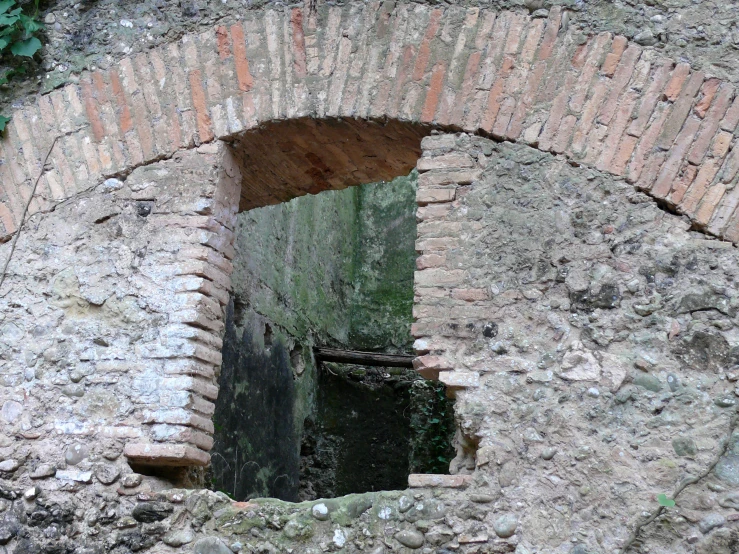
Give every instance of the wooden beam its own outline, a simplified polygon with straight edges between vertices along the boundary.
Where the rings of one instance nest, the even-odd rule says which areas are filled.
[[[318,362],[333,362],[372,366],[412,368],[415,355],[391,354],[334,349],[328,348],[319,348],[317,347],[313,349],[315,357]]]

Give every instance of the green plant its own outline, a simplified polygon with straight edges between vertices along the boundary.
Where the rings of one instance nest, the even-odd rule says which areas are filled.
[[[42,44],[37,35],[43,28],[43,24],[37,19],[39,4],[39,0],[34,0],[34,10],[32,15],[25,13],[22,7],[18,5],[17,0],[0,0],[0,61],[8,62],[10,57],[23,58],[31,58],[41,49]],[[0,70],[0,86],[5,85],[16,75],[25,73],[25,66],[15,63],[13,67]],[[2,132],[10,118],[0,114],[0,132]]]
[[[425,473],[448,473],[450,462],[454,456],[454,450],[452,446],[452,437],[454,432],[453,405],[446,397],[445,388],[442,384],[422,380],[415,383],[411,390],[411,397],[412,409],[411,422],[413,450],[411,468],[412,472]]]
[[[676,504],[675,500],[673,499],[668,498],[665,494],[659,494],[657,497],[658,502],[660,506],[667,507],[674,507]]]

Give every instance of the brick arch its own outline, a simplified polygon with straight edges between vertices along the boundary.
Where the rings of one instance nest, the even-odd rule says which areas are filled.
[[[128,174],[134,168],[215,139],[228,139],[268,121],[305,117],[320,118],[394,119],[485,134],[498,139],[520,141],[622,177],[690,217],[697,226],[732,241],[739,241],[739,218],[734,217],[739,198],[735,184],[739,170],[739,148],[733,148],[733,133],[739,121],[739,101],[732,86],[607,32],[583,40],[564,23],[560,7],[552,8],[545,20],[521,12],[451,7],[443,9],[418,5],[375,2],[323,9],[316,13],[306,9],[250,11],[242,19],[120,61],[108,70],[82,74],[77,82],[43,96],[16,112],[1,145],[0,237],[14,233],[51,140],[59,137],[30,206],[30,213],[45,210],[107,176]]]
[[[142,346],[119,367],[147,373],[141,379],[163,393],[151,394],[151,409],[141,409],[143,423],[154,429],[145,439],[126,445],[128,458],[146,463],[183,465],[208,463],[217,375],[224,306],[228,298],[236,210],[277,203],[302,194],[395,176],[408,171],[419,157],[421,138],[434,130],[456,130],[524,143],[624,178],[688,216],[696,225],[728,240],[739,241],[737,177],[739,173],[739,152],[732,135],[739,122],[739,101],[732,86],[606,32],[582,41],[564,24],[561,10],[553,7],[545,20],[520,12],[373,3],[321,9],[318,14],[303,9],[250,11],[241,22],[220,26],[119,62],[109,70],[92,72],[16,111],[0,146],[0,238],[15,233],[38,174],[42,173],[29,213],[41,211],[96,186],[108,176],[147,180],[139,170],[178,159],[186,163],[193,188],[170,177],[157,188],[181,213],[153,217],[163,238],[183,242],[162,256],[162,287],[151,295],[170,310],[163,341]],[[469,376],[449,373],[444,361],[426,357],[419,368],[431,375],[446,374],[449,388],[463,388]],[[429,174],[426,203],[447,202],[451,184]],[[419,164],[421,172],[449,166],[468,173],[466,160],[436,159]],[[55,139],[47,167],[40,167]]]

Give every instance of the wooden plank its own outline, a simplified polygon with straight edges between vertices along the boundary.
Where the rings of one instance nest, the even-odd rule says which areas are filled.
[[[401,367],[412,368],[415,355],[393,354],[355,351],[316,347],[313,350],[317,362],[333,362],[372,366],[393,367]]]

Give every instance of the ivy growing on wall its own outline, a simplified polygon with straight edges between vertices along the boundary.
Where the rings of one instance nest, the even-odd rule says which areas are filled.
[[[17,75],[25,73],[26,68],[17,58],[31,58],[41,49],[42,44],[38,36],[39,32],[43,29],[43,25],[38,19],[39,0],[34,1],[32,14],[25,13],[24,9],[19,5],[17,0],[0,0],[0,60],[6,67],[0,68],[0,86],[6,86],[11,79]],[[4,130],[10,118],[0,113],[0,133]]]

